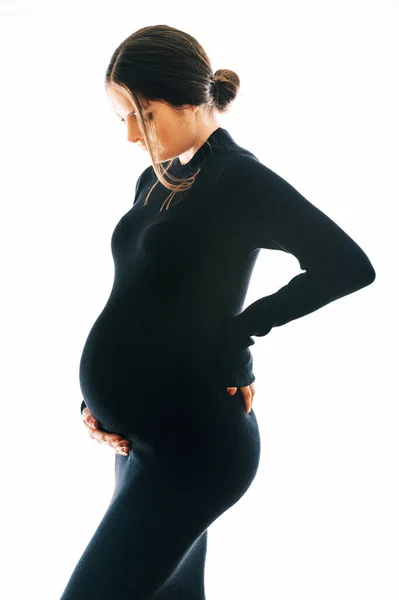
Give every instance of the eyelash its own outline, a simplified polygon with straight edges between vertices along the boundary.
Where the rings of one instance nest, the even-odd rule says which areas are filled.
[[[146,115],[148,119],[150,116],[152,119],[152,113],[149,113]],[[124,119],[122,118],[119,120],[122,122],[124,122]],[[133,113],[133,115],[136,115],[136,113]]]

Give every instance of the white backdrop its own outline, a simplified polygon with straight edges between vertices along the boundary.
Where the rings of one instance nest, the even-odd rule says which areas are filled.
[[[366,252],[376,271],[375,283],[254,340],[255,395],[254,406],[263,441],[258,476],[244,497],[210,527],[206,571],[206,600],[295,600],[301,597],[311,600],[396,600],[398,596],[398,527],[399,479],[397,353],[397,222],[394,217],[398,201],[398,3],[393,0],[278,1],[248,2],[235,8],[223,3],[152,2],[28,2],[1,0],[1,258],[2,293],[1,328],[3,434],[1,438],[2,482],[1,537],[2,557],[1,598],[55,600],[60,597],[74,568],[108,506],[114,485],[114,450],[91,439],[81,421],[78,364],[88,332],[108,299],[114,277],[110,238],[117,221],[132,205],[137,177],[150,164],[148,154],[126,141],[126,129],[112,110],[103,85],[105,69],[116,46],[131,33],[146,25],[167,24],[189,32],[203,45],[214,67],[234,69],[241,79],[241,90],[229,113],[217,117],[238,144],[247,148],[341,226]],[[261,250],[244,306],[279,289],[301,270],[296,258],[281,252]]]

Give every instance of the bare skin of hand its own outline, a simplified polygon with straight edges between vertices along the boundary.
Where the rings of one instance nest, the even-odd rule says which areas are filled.
[[[255,393],[255,388],[253,384],[251,384],[248,386],[239,387],[243,395],[244,399],[246,413],[249,414],[251,411]],[[233,395],[237,392],[237,387],[226,387],[229,394]]]
[[[93,416],[87,407],[82,412],[82,417],[84,425],[88,431],[90,436],[102,444],[106,444],[112,447],[116,453],[126,456],[128,455],[130,447],[130,441],[117,434],[108,433],[101,429],[97,421]]]

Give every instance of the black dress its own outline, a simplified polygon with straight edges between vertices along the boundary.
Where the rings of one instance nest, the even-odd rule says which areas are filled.
[[[80,382],[84,401],[103,429],[131,440],[129,456],[115,455],[115,489],[107,511],[76,567],[60,600],[203,600],[207,527],[243,496],[255,478],[260,458],[260,437],[255,412],[246,413],[241,388],[255,381],[250,346],[254,344],[253,336],[264,336],[272,330],[372,283],[376,274],[366,254],[342,229],[278,175],[260,162],[253,153],[239,146],[225,129],[218,127],[185,166],[175,157],[170,173],[184,178],[201,169],[190,192],[179,192],[168,207],[159,210],[171,191],[158,182],[145,205],[145,197],[157,179],[151,164],[138,178],[133,206],[117,223],[110,241],[115,268],[114,282],[108,301],[88,335],[80,363]],[[256,301],[242,311],[251,275],[261,247],[291,253],[298,259],[302,271],[277,292]],[[227,394],[227,386],[239,388],[234,396]]]

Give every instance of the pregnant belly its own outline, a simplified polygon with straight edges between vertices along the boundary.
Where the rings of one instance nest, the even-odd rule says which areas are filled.
[[[199,456],[213,464],[216,456],[225,464],[230,464],[233,472],[244,454],[246,460],[252,451],[252,430],[256,423],[246,415],[242,398],[238,391],[235,397],[229,396],[212,365],[212,361],[201,342],[209,336],[193,336],[192,330],[187,338],[179,328],[172,329],[170,325],[159,323],[152,329],[142,321],[134,325],[130,319],[121,320],[108,310],[104,310],[92,327],[85,343],[80,361],[79,374],[82,393],[87,406],[103,430],[121,435],[131,441],[132,447],[136,452],[161,456],[173,456],[190,461],[193,456]],[[245,435],[248,435],[247,452],[242,452]],[[258,449],[254,447],[256,461]]]
[[[79,370],[80,383],[84,399],[92,403],[106,396],[119,390],[126,385],[128,378],[132,386],[139,379],[140,373],[148,369],[149,365],[154,364],[155,358],[159,352],[154,342],[141,325],[133,323],[131,319],[123,319],[115,316],[115,312],[104,309],[93,325],[85,342],[80,361]]]
[[[174,324],[157,322],[149,319],[133,320],[130,314],[124,319],[117,313],[106,308],[94,323],[86,340],[80,361],[79,370],[80,386],[85,403],[104,429],[111,431],[125,430],[143,422],[145,412],[155,418],[160,418],[164,411],[164,395],[175,389],[183,389],[204,383],[202,373],[206,372],[200,350],[201,344]],[[153,413],[147,411],[150,406]]]

